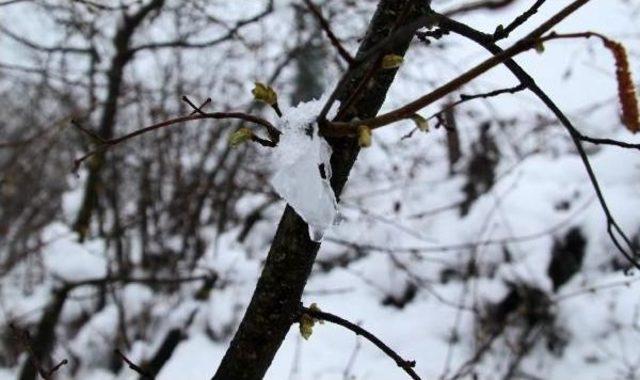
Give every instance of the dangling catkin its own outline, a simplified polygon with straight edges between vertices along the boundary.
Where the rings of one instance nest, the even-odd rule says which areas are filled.
[[[619,99],[621,104],[622,112],[622,122],[631,133],[636,133],[640,131],[640,117],[638,107],[638,101],[636,95],[635,88],[628,61],[626,50],[623,45],[615,41],[602,37],[603,42],[605,46],[613,55],[615,60]]]

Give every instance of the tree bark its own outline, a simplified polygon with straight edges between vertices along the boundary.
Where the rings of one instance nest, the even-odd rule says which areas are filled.
[[[310,241],[307,224],[287,205],[278,227],[263,270],[245,315],[215,375],[212,380],[258,380],[263,378],[291,325],[297,321],[302,293],[321,244]],[[365,64],[355,69],[350,79],[338,95],[339,100],[349,99],[358,89],[362,79],[373,73],[361,92],[341,118],[345,121],[358,117],[362,119],[372,117],[376,115],[396,74],[396,70],[379,70],[379,60],[372,60],[370,64]],[[381,0],[370,24],[366,35],[359,49],[356,60],[399,27],[420,14],[421,8],[430,2],[422,0]],[[359,152],[359,147],[355,139],[327,139],[333,150],[331,161],[332,174],[331,185],[338,198]],[[407,33],[397,38],[381,51],[381,55],[390,54],[404,55],[414,34]]]

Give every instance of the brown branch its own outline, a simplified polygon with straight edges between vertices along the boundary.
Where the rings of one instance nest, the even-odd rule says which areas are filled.
[[[354,59],[343,46],[339,40],[333,32],[327,19],[323,17],[323,16],[319,8],[310,1],[312,0],[303,0],[303,1],[307,7],[313,14],[317,19],[322,29],[330,40],[331,44],[335,47],[339,54],[347,63],[351,64]]]
[[[431,92],[397,109],[376,117],[364,120],[344,123],[330,123],[322,126],[322,133],[331,136],[352,136],[357,133],[357,129],[361,124],[373,129],[409,118],[419,110],[431,104],[454,91],[482,74],[521,53],[531,49],[546,41],[554,39],[555,33],[545,37],[541,36],[551,29],[590,0],[577,0],[564,8],[528,35],[506,50],[502,50],[483,62]],[[432,16],[436,17],[440,23],[445,22],[446,17],[433,12]]]
[[[262,118],[252,115],[240,112],[216,112],[212,113],[204,113],[174,118],[142,128],[120,137],[104,141],[103,145],[93,150],[74,160],[74,171],[77,171],[82,162],[96,154],[101,153],[121,143],[143,134],[159,129],[190,121],[206,119],[238,119],[257,124],[265,127],[270,136],[275,135],[279,135],[280,131],[268,121]]]
[[[405,360],[397,353],[373,334],[361,327],[338,316],[330,313],[307,307],[301,306],[301,315],[306,314],[316,319],[333,323],[342,326],[358,335],[363,337],[371,342],[388,356],[414,380],[421,380],[414,370],[416,363],[417,362]]]
[[[415,113],[422,109],[446,96],[489,70],[501,64],[506,60],[518,54],[533,48],[537,45],[536,41],[521,40],[515,45],[501,53],[490,58],[438,88],[427,94],[399,108],[376,117],[360,121],[342,122],[333,122],[328,124],[322,125],[321,130],[325,136],[356,136],[359,125],[365,125],[372,129],[376,129],[402,120],[411,118]]]

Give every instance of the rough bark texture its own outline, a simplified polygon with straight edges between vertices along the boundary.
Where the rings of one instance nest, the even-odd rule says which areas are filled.
[[[262,273],[244,317],[213,379],[218,380],[257,380],[263,378],[291,325],[296,322],[302,293],[320,245],[310,240],[307,225],[288,205],[281,219]],[[390,34],[394,28],[415,17],[427,2],[423,0],[381,0],[357,56],[360,56]],[[354,101],[343,119],[348,121],[354,117],[367,118],[375,116],[382,104],[395,75],[395,70],[376,70],[362,93]],[[351,139],[328,139],[334,151],[331,160],[332,173],[331,184],[337,196],[341,193],[359,151],[358,143]],[[362,65],[338,95],[339,100],[348,99],[356,90],[361,79],[370,72],[371,65]],[[404,55],[414,35],[410,34],[398,39],[380,53]]]

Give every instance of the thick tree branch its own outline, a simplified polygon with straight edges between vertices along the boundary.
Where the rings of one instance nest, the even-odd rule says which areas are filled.
[[[213,379],[218,380],[257,380],[262,379],[291,326],[297,320],[301,296],[315,260],[320,244],[310,240],[307,224],[288,205],[281,219],[262,273],[243,319]],[[360,59],[379,43],[396,32],[395,26],[413,22],[420,12],[425,0],[381,0],[355,60]],[[377,114],[397,70],[381,70],[374,75],[371,85],[353,105],[349,113],[344,116],[347,120],[354,117],[367,118]],[[333,151],[331,162],[332,174],[331,185],[338,198],[360,149],[355,139],[328,138]],[[351,78],[335,93],[335,99],[343,100],[349,97],[366,73],[353,67],[344,75]],[[386,45],[389,53],[403,55],[410,44],[412,32]],[[408,9],[405,20],[398,16]]]

